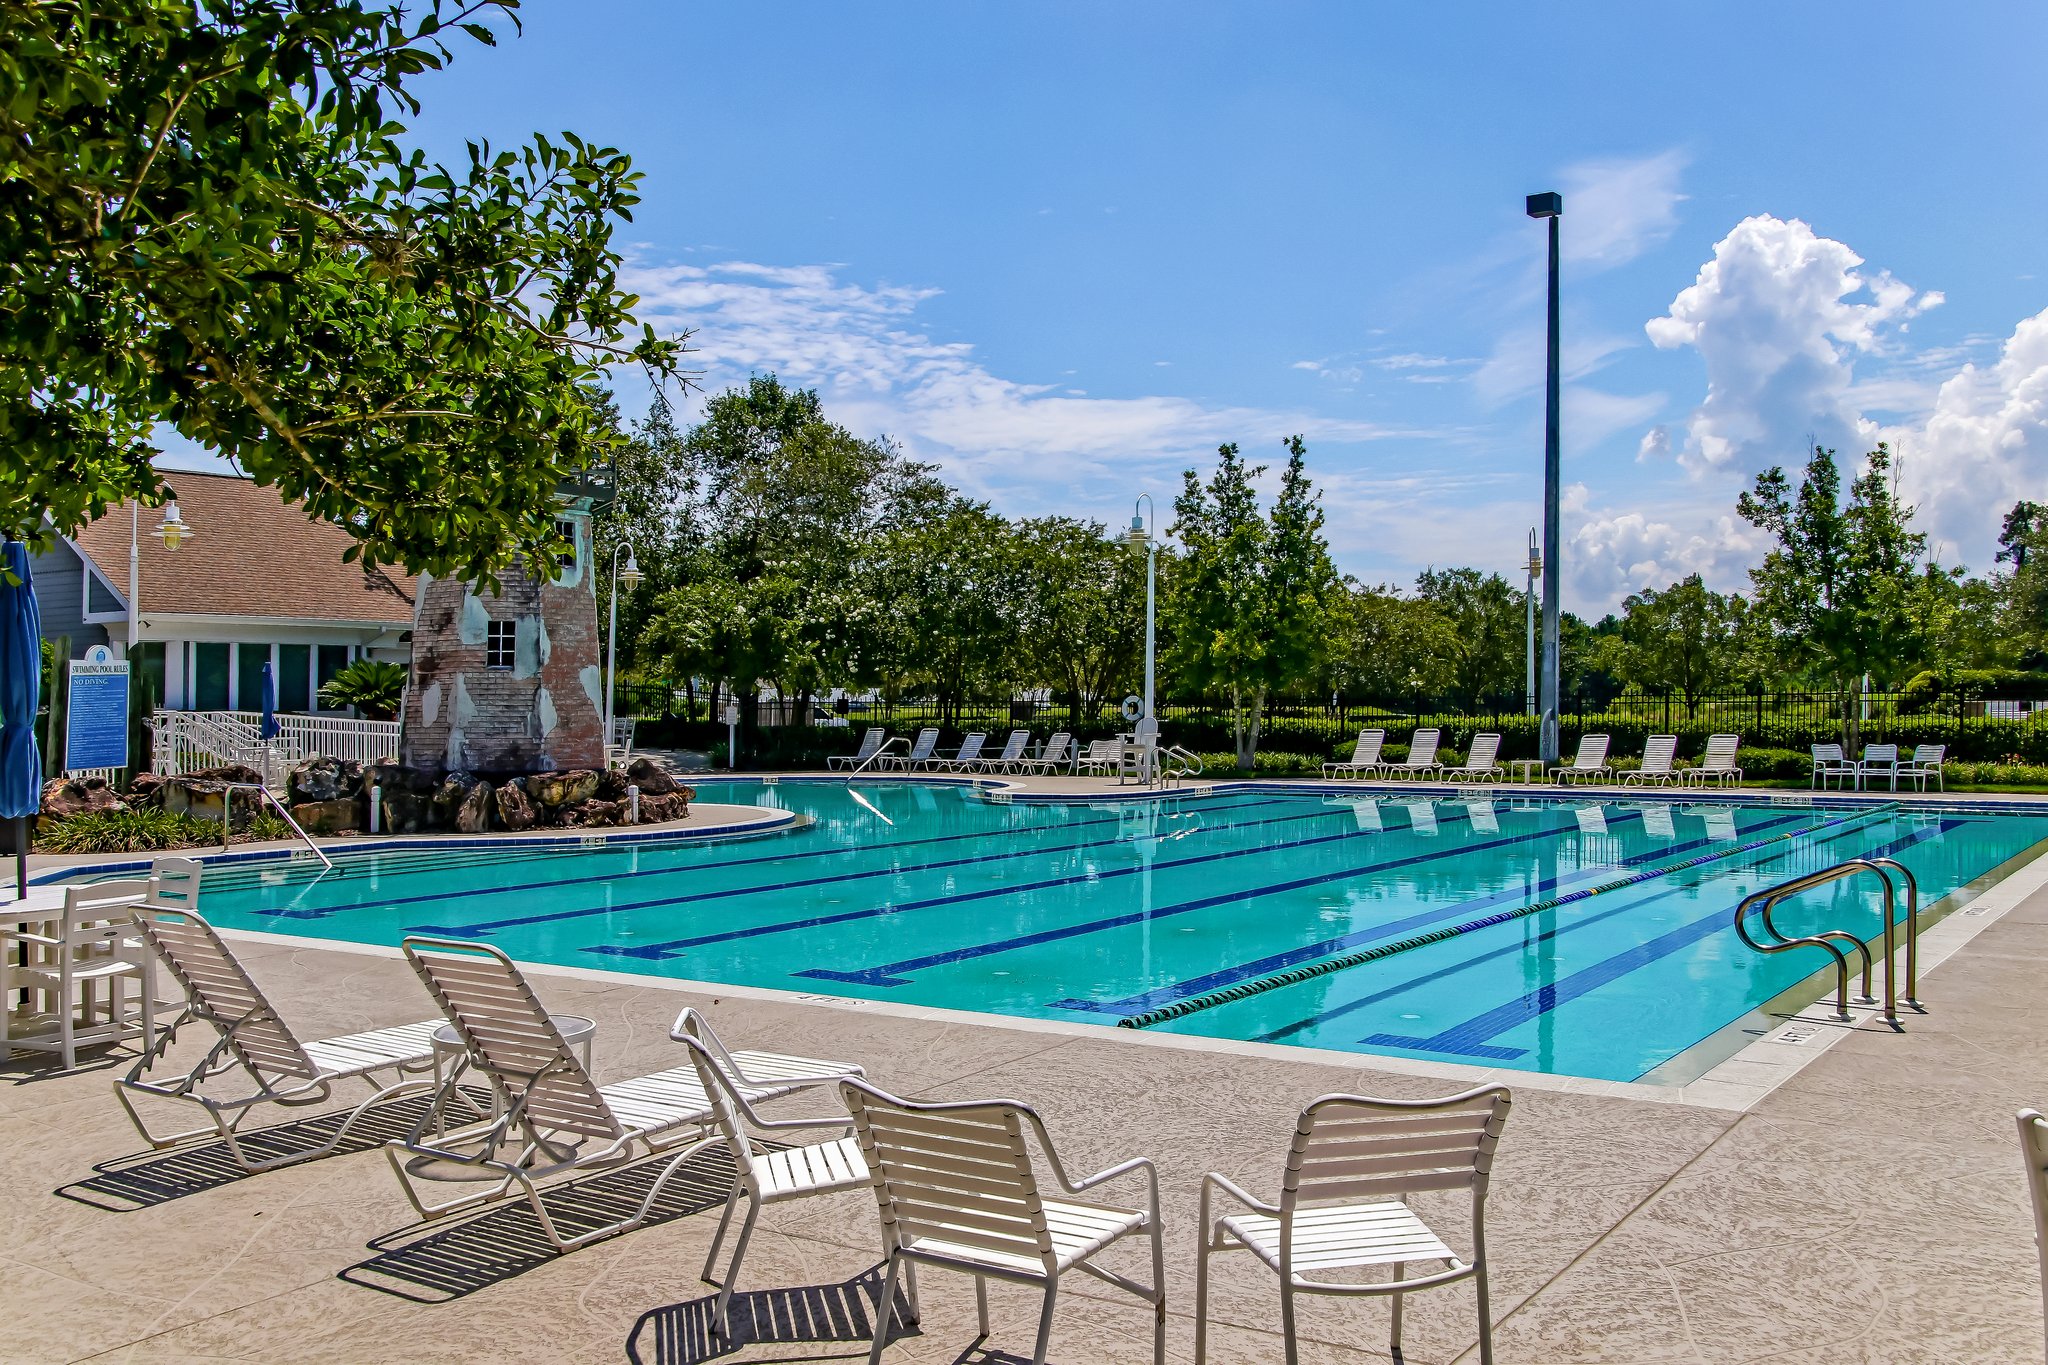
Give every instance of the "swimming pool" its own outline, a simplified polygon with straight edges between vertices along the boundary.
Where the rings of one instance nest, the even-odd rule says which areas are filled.
[[[727,842],[342,854],[335,874],[307,862],[230,864],[208,871],[204,909],[221,926],[390,945],[409,932],[477,939],[533,961],[1108,1025],[1287,968],[1430,933],[1641,873],[1634,884],[1153,1025],[1160,1030],[1621,1080],[1687,1081],[1745,1041],[1736,1025],[1825,964],[1817,952],[1758,956],[1734,937],[1731,911],[1743,894],[1858,855],[1897,857],[1915,872],[1927,905],[2048,838],[2048,815],[1779,804],[1361,797],[1249,789],[1089,804],[991,800],[969,787],[900,782],[844,782],[700,783],[701,800],[784,807],[810,819],[794,832]],[[1844,881],[1789,902],[1777,918],[1790,933],[1834,923],[1873,936],[1880,922],[1874,890]]]

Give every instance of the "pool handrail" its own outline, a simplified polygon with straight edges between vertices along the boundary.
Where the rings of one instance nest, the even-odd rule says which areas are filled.
[[[1782,901],[1800,892],[1865,873],[1878,877],[1882,891],[1885,986],[1884,1008],[1887,1021],[1897,1028],[1899,999],[1896,978],[1897,889],[1891,874],[1894,870],[1904,878],[1908,890],[1907,915],[1908,1002],[1918,1008],[1917,982],[1918,887],[1913,875],[1894,858],[1855,858],[1747,895],[1736,907],[1733,926],[1745,945],[1760,953],[1773,954],[1801,946],[1820,947],[1834,957],[1837,975],[1837,1018],[1849,1019],[1847,990],[1848,958],[1831,940],[1848,940],[1864,960],[1862,1002],[1875,1003],[1870,991],[1873,963],[1868,944],[1859,936],[1843,929],[1827,929],[1811,935],[1786,935],[1772,922],[1771,911]],[[1751,935],[1748,922],[1753,909],[1772,941],[1760,943]]]

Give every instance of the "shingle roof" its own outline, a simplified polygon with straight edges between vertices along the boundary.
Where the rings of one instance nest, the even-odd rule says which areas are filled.
[[[174,553],[148,533],[162,519],[160,510],[143,508],[140,563],[141,611],[158,613],[369,622],[410,628],[416,584],[414,577],[395,566],[370,572],[341,558],[354,539],[334,524],[309,519],[298,505],[285,503],[277,491],[240,477],[168,470],[164,478],[176,495],[182,517],[196,534]],[[73,537],[110,583],[126,591],[131,512],[124,503]]]

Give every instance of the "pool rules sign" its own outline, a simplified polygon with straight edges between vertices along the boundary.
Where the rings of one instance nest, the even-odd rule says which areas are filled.
[[[65,768],[69,771],[128,767],[130,662],[114,658],[107,646],[94,646],[84,658],[72,660],[69,666],[69,698],[66,727]]]

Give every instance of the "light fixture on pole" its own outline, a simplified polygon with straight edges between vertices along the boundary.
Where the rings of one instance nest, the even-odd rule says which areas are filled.
[[[132,657],[139,643],[140,635],[139,602],[139,500],[131,500],[131,539],[129,561],[127,638],[127,654]],[[176,500],[166,502],[160,522],[151,532],[164,546],[166,550],[174,552],[196,533],[183,521]]]
[[[1544,511],[1542,551],[1543,619],[1539,703],[1541,711],[1539,756],[1546,766],[1559,762],[1559,708],[1560,702],[1559,617],[1560,541],[1559,510],[1561,469],[1560,440],[1559,219],[1563,211],[1561,194],[1553,192],[1526,196],[1527,216],[1548,221],[1548,301]]]
[[[1136,725],[1136,738],[1143,751],[1144,777],[1149,782],[1156,778],[1158,724],[1155,711],[1156,564],[1157,538],[1152,534],[1151,523],[1156,521],[1156,507],[1149,493],[1140,495],[1134,502],[1134,515],[1124,539],[1129,545],[1145,547],[1147,557],[1145,665],[1142,715]],[[1140,503],[1146,510],[1145,516],[1138,513]]]
[[[1538,699],[1536,649],[1536,617],[1537,581],[1542,571],[1542,556],[1539,548],[1537,530],[1532,527],[1529,532],[1525,590],[1526,637],[1525,648],[1525,707],[1527,714],[1537,714]]]
[[[630,592],[645,578],[638,565],[631,543],[622,541],[615,546],[612,558],[612,579],[609,609],[603,743],[608,750],[614,743],[614,702],[616,671],[617,598],[621,583]],[[623,569],[619,564],[619,554],[622,549],[627,556]]]

